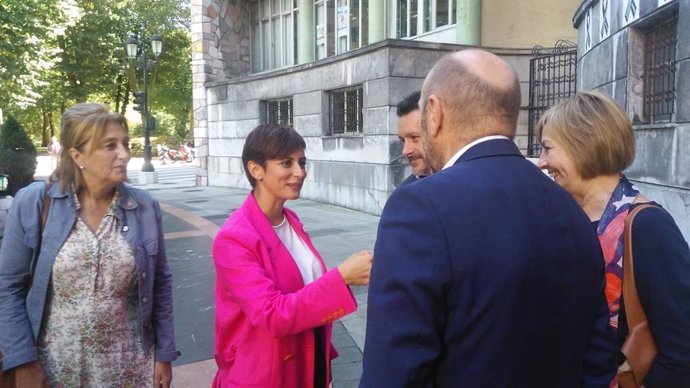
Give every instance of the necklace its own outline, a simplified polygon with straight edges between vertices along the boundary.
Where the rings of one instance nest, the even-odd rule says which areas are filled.
[[[282,220],[279,224],[275,225],[272,225],[273,229],[281,227],[286,222],[286,218],[284,212],[283,214]]]

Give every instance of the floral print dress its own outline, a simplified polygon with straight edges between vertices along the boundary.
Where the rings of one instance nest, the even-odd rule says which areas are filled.
[[[145,350],[139,328],[136,273],[134,256],[130,247],[120,232],[123,227],[113,213],[119,196],[117,193],[95,234],[79,216],[74,227],[55,259],[45,312],[38,342],[39,358],[52,387],[149,387],[153,385],[154,361],[152,349]],[[77,210],[79,205],[75,195]]]

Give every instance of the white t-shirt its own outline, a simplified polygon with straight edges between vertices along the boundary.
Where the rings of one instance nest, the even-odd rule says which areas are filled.
[[[272,227],[281,241],[288,250],[295,261],[303,278],[304,286],[319,278],[322,274],[322,269],[319,262],[316,257],[306,244],[299,236],[284,216],[281,224]]]

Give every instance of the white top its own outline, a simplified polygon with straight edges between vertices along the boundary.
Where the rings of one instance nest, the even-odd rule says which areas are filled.
[[[314,254],[296,232],[283,215],[283,221],[278,225],[272,227],[283,244],[288,250],[295,261],[299,269],[303,279],[304,285],[310,283],[322,275],[322,269],[319,262]]]
[[[0,197],[0,243],[1,243],[4,235],[4,231],[9,212],[13,199],[11,196],[8,195],[4,197]]]
[[[453,166],[460,157],[469,149],[473,146],[482,142],[497,139],[505,139],[510,140],[508,137],[500,135],[491,135],[493,136],[488,136],[480,138],[466,145],[462,148],[452,157],[450,159],[445,165],[443,169]]]

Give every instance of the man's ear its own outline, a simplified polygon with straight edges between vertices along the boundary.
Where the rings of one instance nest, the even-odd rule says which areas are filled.
[[[440,99],[436,95],[430,95],[426,105],[428,121],[427,124],[428,126],[427,129],[430,136],[437,137],[442,127],[444,115],[443,106]]]
[[[248,170],[251,175],[256,181],[260,181],[263,179],[264,169],[260,164],[253,161],[249,161],[247,165]]]

